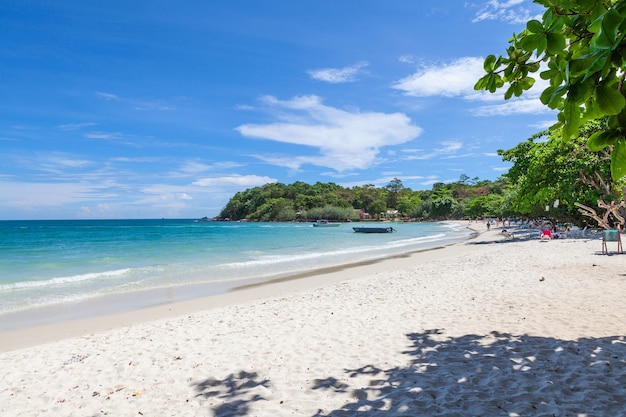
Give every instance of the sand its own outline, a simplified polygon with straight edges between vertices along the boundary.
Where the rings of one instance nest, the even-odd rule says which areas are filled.
[[[600,240],[507,240],[494,229],[470,241],[422,253],[235,292],[219,297],[139,312],[0,334],[0,416],[385,416],[626,416],[626,256],[600,254]]]

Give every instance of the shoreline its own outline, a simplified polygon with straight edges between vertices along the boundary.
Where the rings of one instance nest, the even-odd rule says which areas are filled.
[[[193,292],[194,287],[202,287],[203,284],[151,290],[125,294],[100,297],[90,301],[23,311],[1,315],[0,320],[7,322],[17,322],[16,328],[5,329],[0,324],[0,353],[3,352],[85,335],[90,333],[111,330],[118,327],[135,325],[146,321],[157,320],[251,301],[267,297],[277,296],[315,288],[357,278],[365,274],[379,273],[394,261],[403,260],[405,265],[434,259],[427,254],[437,252],[435,257],[448,256],[445,249],[471,241],[486,232],[479,232],[468,226],[472,232],[468,238],[459,242],[400,253],[381,258],[377,258],[286,275],[275,278],[237,285],[233,287],[225,288],[219,293],[199,297],[187,296],[180,300],[155,304],[139,307],[125,303],[125,300],[134,298],[140,294],[141,298],[160,293],[169,293],[177,290],[186,293]],[[84,311],[84,304],[97,304],[91,305],[88,313]],[[83,308],[76,312],[77,303]],[[160,300],[165,300],[167,296],[160,295]],[[120,303],[124,307],[118,311]],[[52,315],[55,319],[47,319]]]
[[[2,333],[3,349],[19,338],[25,345],[0,353],[0,366],[5,370],[0,391],[0,414],[7,416],[76,415],[158,415],[173,414],[201,416],[328,416],[364,414],[383,417],[470,415],[626,415],[626,306],[622,255],[601,255],[601,240],[506,240],[494,229],[470,240],[438,249],[314,276],[243,289],[215,298],[38,329],[13,337]]]
[[[21,335],[31,333],[31,330],[41,330],[40,335],[61,334],[71,337],[85,333],[75,330],[76,326],[87,328],[92,328],[92,323],[108,323],[110,317],[130,325],[153,315],[160,318],[167,317],[170,312],[181,312],[196,311],[204,306],[220,306],[241,300],[245,301],[255,298],[254,293],[248,294],[248,290],[279,284],[277,290],[282,291],[280,284],[295,280],[312,279],[320,276],[340,274],[353,268],[361,268],[427,251],[437,250],[473,239],[481,233],[462,221],[448,221],[448,223],[462,224],[471,232],[465,239],[450,243],[419,249],[337,265],[320,267],[306,271],[282,273],[267,277],[247,278],[233,281],[187,284],[99,296],[88,300],[32,308],[0,314],[0,352],[6,350],[3,339],[17,340],[17,347],[28,346],[30,342],[20,343]],[[316,284],[303,282],[302,290]],[[262,296],[272,296],[271,291],[261,291]],[[103,330],[102,325],[98,324],[93,328]],[[284,285],[300,289],[300,285]],[[48,341],[50,337],[44,336],[42,340]],[[236,296],[241,291],[241,297]]]

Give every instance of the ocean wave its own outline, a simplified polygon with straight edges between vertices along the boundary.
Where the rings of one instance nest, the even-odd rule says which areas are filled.
[[[230,269],[243,269],[252,267],[265,266],[298,262],[309,261],[317,259],[344,258],[349,255],[366,254],[376,252],[386,255],[385,250],[396,250],[405,247],[415,246],[440,240],[448,235],[441,233],[431,235],[397,240],[375,245],[359,246],[342,249],[335,249],[330,251],[326,251],[299,253],[294,253],[283,255],[265,255],[257,251],[248,253],[257,256],[255,259],[245,261],[228,263],[220,265],[221,268]]]
[[[80,294],[48,295],[41,297],[30,297],[19,300],[3,300],[0,304],[0,314],[6,314],[15,313],[32,309],[78,302],[86,301],[97,297],[98,293],[82,293]]]
[[[25,288],[45,287],[62,284],[75,283],[107,277],[120,276],[129,273],[133,268],[125,268],[123,269],[75,275],[62,277],[56,277],[44,280],[36,281],[26,281],[0,285],[0,291],[7,291]]]

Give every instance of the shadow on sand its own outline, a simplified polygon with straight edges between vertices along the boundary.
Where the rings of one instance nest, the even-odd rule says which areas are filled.
[[[345,369],[341,375],[325,376],[312,382],[310,390],[321,390],[346,398],[346,404],[335,410],[320,409],[313,417],[335,417],[360,415],[375,416],[609,416],[626,415],[626,341],[624,337],[584,338],[574,341],[532,336],[519,336],[496,332],[486,335],[467,335],[455,338],[445,338],[439,330],[409,334],[410,349],[402,353],[408,356],[408,366],[383,369],[369,364],[357,369]],[[213,397],[220,403],[212,411],[219,417],[255,415],[251,410],[251,403],[265,399],[259,392],[272,396],[270,382],[254,373],[240,372],[222,380],[211,379],[193,384],[198,396]]]
[[[212,409],[214,417],[244,416],[249,414],[250,408],[250,404],[259,401],[267,399],[254,391],[259,387],[270,388],[269,380],[259,378],[258,373],[242,371],[236,374],[232,374],[222,380],[211,378],[192,384],[197,393],[196,397],[203,397],[207,399],[214,398],[220,403]]]

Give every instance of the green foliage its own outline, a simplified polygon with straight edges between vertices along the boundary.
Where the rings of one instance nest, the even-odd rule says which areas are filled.
[[[396,207],[399,212],[407,214],[410,218],[412,213],[416,212],[422,201],[421,197],[416,193],[406,193],[398,198],[398,202]],[[416,217],[424,217],[422,216],[413,216]]]
[[[519,96],[534,85],[535,80],[532,75],[542,69],[538,76],[551,83],[541,94],[542,103],[552,109],[559,110],[557,127],[566,140],[577,138],[580,129],[586,122],[605,117],[607,122],[589,144],[594,151],[607,146],[611,154],[611,174],[615,180],[626,176],[626,102],[624,87],[626,60],[626,0],[589,0],[583,1],[561,0],[534,0],[546,8],[541,21],[532,20],[527,23],[525,30],[511,38],[505,56],[488,55],[484,63],[485,74],[475,85],[475,89],[493,92],[506,86],[505,99]]]
[[[296,182],[290,185],[280,184],[268,184],[236,193],[229,201],[219,215],[221,219],[260,221],[289,221],[326,219],[340,221],[360,219],[355,209],[363,210],[376,219],[391,209],[398,210],[400,217],[420,220],[431,219],[436,220],[454,218],[459,219],[466,218],[471,207],[471,217],[481,217],[495,215],[504,216],[508,211],[503,207],[495,207],[505,198],[499,194],[509,189],[506,180],[500,179],[495,182],[487,181],[470,180],[468,176],[462,176],[459,182],[450,184],[436,183],[431,190],[414,191],[404,186],[399,178],[395,178],[387,185],[379,189],[371,184],[349,188],[345,188],[333,183],[308,185],[302,182]],[[483,198],[491,192],[496,193],[487,201],[497,201],[498,203],[479,205],[471,202],[478,197]]]
[[[590,206],[595,206],[603,191],[590,187],[583,179],[597,178],[598,174],[610,187],[615,199],[620,199],[620,181],[610,179],[611,161],[606,151],[594,152],[585,145],[596,140],[598,134],[603,132],[604,122],[594,121],[581,126],[579,137],[567,140],[558,129],[540,133],[506,151],[498,151],[505,161],[511,161],[513,165],[506,176],[514,186],[514,192],[510,196],[512,208],[518,213],[532,217],[544,216],[548,215],[575,222],[582,218],[573,203],[577,202]],[[545,206],[550,206],[550,213],[545,212]],[[558,208],[553,206],[558,199]]]
[[[359,219],[359,217],[355,210],[351,208],[332,206],[327,206],[320,208],[313,208],[306,211],[305,216],[308,220],[315,220],[324,219],[338,221],[345,221],[347,220],[354,221]]]
[[[452,196],[446,195],[439,195],[432,198],[430,215],[435,218],[439,218],[443,219],[448,218],[451,216],[453,208],[455,201]]]

